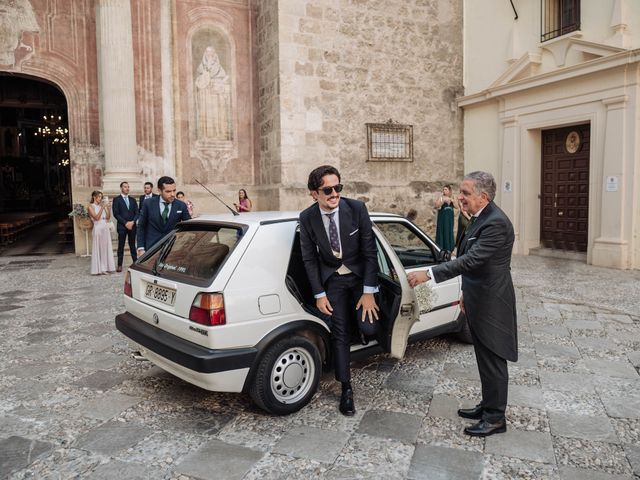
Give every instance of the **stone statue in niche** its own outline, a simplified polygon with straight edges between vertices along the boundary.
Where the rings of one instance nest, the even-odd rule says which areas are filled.
[[[32,37],[27,38],[27,32],[35,33],[40,31],[31,3],[27,0],[4,0],[0,2],[0,65],[8,65],[14,67],[31,56],[34,50]]]
[[[196,139],[201,140],[217,140],[226,141],[231,139],[230,119],[231,89],[230,79],[221,64],[217,54],[213,46],[207,46],[205,50],[200,64],[197,69],[195,81],[196,131]]]

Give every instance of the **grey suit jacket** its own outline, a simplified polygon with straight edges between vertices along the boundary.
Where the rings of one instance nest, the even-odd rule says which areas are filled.
[[[440,282],[461,274],[466,315],[470,329],[482,344],[501,357],[511,361],[517,361],[518,355],[515,293],[510,272],[510,264],[514,239],[514,230],[511,222],[504,212],[491,201],[483,210],[475,222],[468,229],[461,241],[457,258],[431,268],[435,282]]]

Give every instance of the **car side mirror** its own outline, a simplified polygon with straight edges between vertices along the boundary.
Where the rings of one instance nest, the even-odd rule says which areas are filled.
[[[451,252],[447,250],[443,249],[442,251],[441,249],[438,255],[438,263],[443,263],[448,261],[451,260]]]

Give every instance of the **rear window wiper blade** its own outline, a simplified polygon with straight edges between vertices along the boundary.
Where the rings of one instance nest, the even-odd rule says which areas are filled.
[[[151,271],[154,276],[157,276],[158,274],[157,268],[160,263],[163,262],[166,256],[173,245],[176,239],[176,234],[168,241],[165,244],[162,248],[158,257],[154,263],[153,267],[152,267]]]

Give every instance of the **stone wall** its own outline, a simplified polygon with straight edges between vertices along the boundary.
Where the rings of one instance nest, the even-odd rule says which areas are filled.
[[[417,222],[430,229],[434,218],[433,199],[444,183],[458,183],[463,172],[462,137],[462,114],[453,101],[462,91],[462,1],[445,2],[434,0],[399,0],[392,2],[381,0],[273,0],[258,3],[259,16],[278,8],[278,28],[280,83],[279,97],[261,98],[260,103],[279,102],[282,182],[279,208],[302,208],[309,204],[305,185],[308,173],[313,167],[325,163],[335,164],[343,175],[346,195],[366,200],[371,210],[382,210],[406,214],[411,207],[418,211]],[[382,123],[390,119],[414,127],[414,162],[367,162],[366,123]]]

